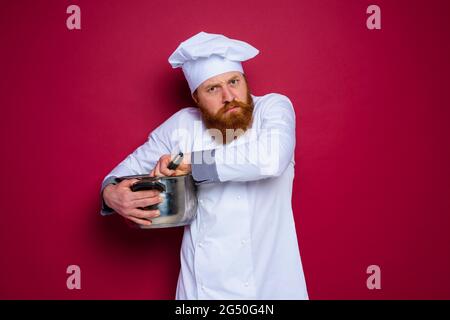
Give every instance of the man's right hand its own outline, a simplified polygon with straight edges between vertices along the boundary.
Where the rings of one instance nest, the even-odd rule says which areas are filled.
[[[116,212],[125,218],[130,220],[140,225],[144,225],[146,226],[151,224],[151,220],[146,219],[156,218],[160,215],[159,210],[146,210],[138,209],[162,202],[163,199],[160,196],[160,192],[156,190],[147,190],[134,192],[129,188],[132,184],[138,181],[138,179],[126,179],[115,185],[111,184],[105,187],[103,191],[103,198],[107,206],[111,208]]]

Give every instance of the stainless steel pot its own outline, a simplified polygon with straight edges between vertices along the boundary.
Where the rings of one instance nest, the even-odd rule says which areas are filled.
[[[136,192],[142,190],[159,190],[164,200],[159,204],[150,206],[142,209],[147,210],[153,210],[158,209],[160,212],[160,216],[156,218],[152,218],[152,224],[148,226],[137,225],[139,228],[146,229],[171,227],[188,225],[192,222],[196,215],[198,203],[197,202],[197,192],[195,184],[191,174],[169,177],[150,177],[148,175],[136,175],[121,177],[117,179],[119,182],[125,179],[138,179],[138,181],[131,186],[131,190]]]

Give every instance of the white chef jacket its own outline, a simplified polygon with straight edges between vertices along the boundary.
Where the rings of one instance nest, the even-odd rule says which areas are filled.
[[[113,176],[150,173],[161,155],[170,153],[178,147],[185,153],[200,151],[211,147],[215,149],[215,167],[219,181],[200,183],[197,190],[198,206],[196,217],[190,225],[185,226],[180,255],[181,265],[175,299],[308,299],[307,290],[298,245],[291,203],[294,173],[295,115],[292,104],[287,97],[279,94],[270,94],[260,97],[252,96],[255,105],[251,128],[242,136],[227,145],[211,142],[211,136],[206,133],[198,108],[191,107],[180,110],[151,133],[146,143],[139,147],[107,175],[104,181]],[[268,135],[276,138],[275,147],[266,139]],[[185,139],[180,142],[180,135]]]

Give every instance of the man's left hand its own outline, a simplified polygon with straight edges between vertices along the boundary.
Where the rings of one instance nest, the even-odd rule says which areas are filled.
[[[171,170],[167,168],[173,157],[169,154],[164,154],[166,155],[161,156],[158,162],[150,174],[150,176],[158,176],[156,177],[165,176],[177,176],[186,174],[191,173],[191,166],[190,162],[191,154],[185,154],[179,166],[175,170]]]

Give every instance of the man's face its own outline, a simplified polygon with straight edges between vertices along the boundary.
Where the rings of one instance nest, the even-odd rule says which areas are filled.
[[[253,103],[246,80],[242,73],[238,72],[228,72],[208,79],[199,86],[193,95],[193,97],[202,112],[203,119],[207,128],[220,130],[225,143],[231,142],[231,137],[226,134],[226,129],[232,129],[236,131],[232,135],[238,136],[248,129],[251,123],[253,111]]]

